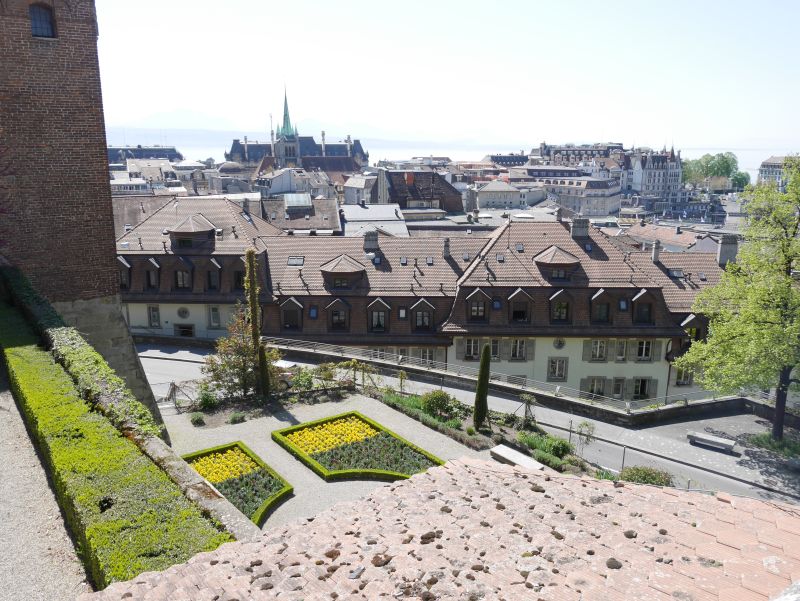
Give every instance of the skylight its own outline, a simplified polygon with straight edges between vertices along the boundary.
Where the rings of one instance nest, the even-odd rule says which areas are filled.
[[[287,261],[287,265],[290,266],[303,266],[304,264],[304,256],[290,256]]]
[[[402,256],[400,258],[400,264],[403,265],[407,265],[408,263],[408,259],[406,258],[408,257]]]
[[[684,273],[682,269],[679,268],[669,269],[669,276],[672,278],[680,278],[678,279],[684,278]]]
[[[516,251],[522,253],[520,252],[524,252],[524,244],[520,243],[517,243],[516,246]]]
[[[432,266],[433,264],[433,257],[430,256],[426,258],[426,262],[428,266]]]
[[[505,259],[505,258],[504,254],[500,253],[499,252],[496,256],[496,259],[498,263],[503,263]]]

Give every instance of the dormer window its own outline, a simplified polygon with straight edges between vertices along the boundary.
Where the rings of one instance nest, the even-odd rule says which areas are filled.
[[[567,323],[571,320],[570,307],[570,303],[566,300],[559,299],[551,302],[551,321],[557,323]]]
[[[653,324],[653,306],[651,302],[635,302],[634,322],[638,324]]]
[[[513,322],[522,323],[527,323],[529,320],[529,305],[527,301],[512,301],[511,316]]]
[[[179,248],[192,248],[193,244],[193,242],[191,238],[177,238],[176,240],[178,249]]]
[[[336,288],[348,288],[349,284],[347,278],[334,278],[333,281],[333,287]]]
[[[176,270],[175,273],[175,285],[177,289],[185,290],[191,288],[191,273],[187,270]]]
[[[481,321],[485,320],[486,314],[486,304],[484,300],[480,299],[476,299],[469,302],[469,317],[470,321]]]
[[[56,38],[55,21],[53,11],[51,7],[41,4],[34,4],[29,7],[29,14],[31,26],[31,33],[33,37],[48,38]]]

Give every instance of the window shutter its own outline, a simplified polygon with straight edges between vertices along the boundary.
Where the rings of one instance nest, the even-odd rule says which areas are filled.
[[[445,362],[445,349],[441,347],[436,347],[434,350],[434,359],[436,362],[443,363]]]
[[[589,385],[590,379],[588,378],[582,378],[581,380],[580,378],[579,390],[582,392],[588,392],[589,390]]]
[[[658,340],[653,342],[651,360],[655,361],[659,361],[663,358],[661,354],[662,345],[662,341]]]
[[[582,361],[591,361],[591,354],[592,340],[584,340],[583,343]]]
[[[606,378],[605,380],[603,394],[606,397],[613,397],[613,378]]]
[[[631,400],[633,396],[634,384],[634,379],[625,379],[624,390],[624,400]]]
[[[501,339],[501,359],[505,360],[509,360],[511,355],[511,340],[507,338],[503,338],[505,339]]]
[[[629,361],[634,361],[637,359],[638,347],[638,340],[634,339],[629,339],[627,342],[627,353]]]
[[[461,337],[456,339],[455,343],[456,349],[456,358],[460,360],[464,360],[465,348],[465,339]]]
[[[526,359],[531,360],[535,359],[535,345],[536,339],[531,337],[526,339]]]
[[[612,355],[612,352],[615,352],[615,347],[613,347],[613,340],[605,339],[605,346],[606,350],[603,359],[604,362],[607,362]]]
[[[658,381],[655,379],[650,379],[648,383],[648,396],[651,398],[656,399],[658,395]]]

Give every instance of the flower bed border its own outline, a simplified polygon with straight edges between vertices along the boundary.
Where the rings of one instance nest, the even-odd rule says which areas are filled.
[[[183,455],[182,458],[191,466],[191,461],[216,453],[237,448],[273,477],[283,484],[282,488],[266,499],[249,518],[260,528],[268,516],[278,505],[290,497],[294,490],[292,485],[259,457],[242,441],[232,442]]]
[[[287,435],[299,430],[344,418],[354,416],[362,420],[380,432],[384,432],[407,445],[427,458],[437,465],[443,465],[444,461],[439,458],[357,411],[350,411],[343,413],[307,422],[272,432],[272,439],[284,448],[318,475],[326,481],[333,481],[357,479],[366,479],[386,481],[393,481],[401,479],[409,479],[411,475],[385,470],[367,469],[328,470],[318,462],[290,441]]]

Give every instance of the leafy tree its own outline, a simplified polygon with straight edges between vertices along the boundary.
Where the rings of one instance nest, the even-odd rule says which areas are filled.
[[[683,161],[683,181],[696,184],[700,184],[709,177],[732,177],[738,174],[738,160],[735,154],[728,152],[712,155],[707,153],[698,159]]]
[[[739,190],[743,190],[746,186],[750,184],[750,174],[747,172],[739,171],[731,176],[731,184],[733,188]]]
[[[208,356],[202,369],[212,387],[219,390],[226,398],[242,400],[249,398],[256,385],[254,365],[255,350],[246,318],[244,307],[238,304],[233,317],[228,326],[228,335],[220,338],[216,341],[216,353]]]
[[[257,390],[263,397],[270,393],[270,370],[265,346],[261,341],[261,310],[259,300],[259,287],[257,277],[257,263],[255,249],[251,248],[246,251],[246,262],[245,289],[248,301],[248,316],[253,347],[255,349],[258,371]]]
[[[483,425],[488,414],[488,391],[490,371],[490,365],[491,353],[489,345],[484,345],[481,355],[473,416],[474,427],[479,430]]]
[[[782,193],[772,184],[749,189],[746,195],[747,226],[744,232],[745,242],[742,246],[735,264],[729,263],[719,285],[704,290],[696,299],[693,311],[707,316],[709,320],[709,335],[707,340],[693,343],[687,353],[676,361],[676,367],[695,370],[703,387],[723,392],[735,392],[742,388],[776,389],[775,414],[772,431],[773,438],[782,440],[786,401],[789,390],[800,387],[800,379],[792,375],[800,360],[800,288],[792,273],[800,262],[800,162],[796,157],[785,164],[784,169],[788,176],[786,192]]]

